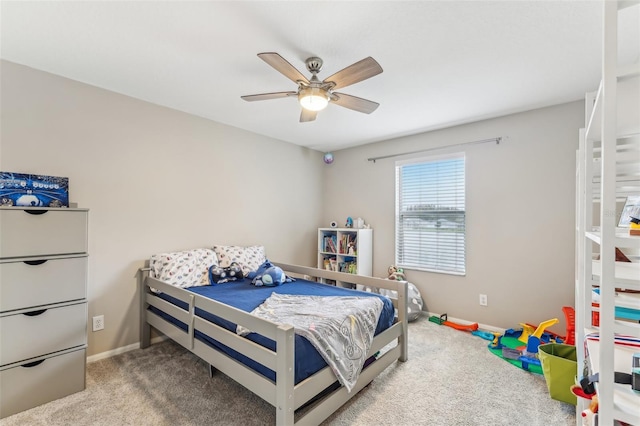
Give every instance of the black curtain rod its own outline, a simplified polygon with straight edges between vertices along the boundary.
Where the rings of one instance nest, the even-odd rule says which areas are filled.
[[[414,151],[375,157],[368,158],[368,161],[372,161],[375,163],[377,160],[390,158],[420,153],[435,150],[466,145],[481,144],[483,143],[494,142],[499,145],[502,140],[502,137],[495,137],[497,138],[492,138],[475,141],[461,143],[430,148]]]

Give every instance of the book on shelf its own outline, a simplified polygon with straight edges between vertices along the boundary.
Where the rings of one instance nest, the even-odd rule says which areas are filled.
[[[357,263],[354,261],[346,261],[344,262],[340,262],[339,265],[339,272],[341,272],[353,274],[357,274]]]
[[[324,252],[333,253],[337,253],[336,246],[337,240],[336,242],[337,237],[335,236],[330,236],[328,235],[323,238],[323,245],[322,249]]]
[[[338,271],[338,264],[336,259],[332,258],[326,257],[323,262],[323,266],[325,270],[334,271]]]

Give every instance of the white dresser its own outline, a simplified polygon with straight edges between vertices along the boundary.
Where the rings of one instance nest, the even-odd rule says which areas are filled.
[[[4,207],[0,209],[0,419],[82,390],[85,386],[87,331],[87,247],[88,210],[73,208],[32,208]]]

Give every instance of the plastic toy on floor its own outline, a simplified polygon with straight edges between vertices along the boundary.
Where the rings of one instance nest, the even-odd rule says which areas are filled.
[[[492,342],[487,345],[490,351],[522,369],[535,373],[542,374],[542,370],[540,361],[538,357],[538,349],[540,345],[551,342],[572,344],[567,341],[574,342],[575,325],[574,324],[574,310],[570,307],[562,307],[567,321],[567,333],[566,337],[557,335],[545,329],[558,323],[558,319],[555,318],[542,322],[536,326],[525,323],[520,323],[524,327],[518,330],[508,329],[502,335],[495,333]]]
[[[458,330],[467,331],[474,332],[472,331],[477,331],[479,326],[478,323],[464,324],[456,323],[448,320],[447,313],[445,313],[439,316],[441,317],[433,316],[429,317],[429,321],[436,323],[440,325],[445,325],[453,328]]]
[[[528,344],[530,336],[536,337],[539,341],[546,328],[550,327],[558,323],[560,321],[556,318],[552,319],[548,320],[541,323],[534,329],[531,325],[524,323],[519,323],[523,328],[522,333],[519,339],[522,342]]]
[[[471,333],[474,335],[479,337],[485,340],[493,341],[495,337],[495,333],[482,330],[473,330]]]

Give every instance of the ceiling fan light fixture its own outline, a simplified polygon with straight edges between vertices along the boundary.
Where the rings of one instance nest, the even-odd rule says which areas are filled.
[[[307,87],[300,90],[298,97],[299,102],[302,107],[310,111],[318,111],[322,110],[328,106],[329,100],[329,95],[327,91],[321,88],[315,87]]]
[[[312,75],[308,78],[276,52],[264,52],[258,54],[258,57],[297,85],[297,91],[283,91],[241,96],[244,101],[256,101],[292,97],[296,97],[302,109],[299,122],[310,122],[315,120],[318,112],[326,108],[329,103],[358,112],[371,114],[380,104],[368,100],[334,91],[373,77],[383,72],[382,68],[372,57],[368,57],[343,69],[321,81],[317,76],[322,66],[323,62],[321,58],[315,57],[308,58],[305,62],[307,69]]]

